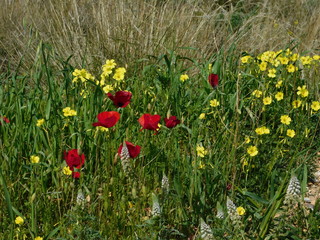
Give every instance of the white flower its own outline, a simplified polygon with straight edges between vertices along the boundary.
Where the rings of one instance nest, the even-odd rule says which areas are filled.
[[[164,193],[168,193],[169,189],[169,180],[168,178],[164,173],[162,179],[161,183],[161,187]]]
[[[120,153],[120,156],[122,167],[126,175],[127,173],[127,176],[130,172],[131,166],[130,161],[130,157],[128,149],[126,144],[124,140],[124,142]]]
[[[201,239],[205,240],[209,240],[213,239],[213,234],[211,229],[209,225],[205,223],[205,222],[201,217],[200,222],[200,231]]]
[[[157,197],[153,192],[152,195],[152,210],[151,212],[152,216],[159,216],[161,213],[161,208]]]

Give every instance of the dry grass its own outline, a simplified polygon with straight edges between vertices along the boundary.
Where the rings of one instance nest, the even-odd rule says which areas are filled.
[[[157,55],[165,53],[166,49],[176,49],[180,47],[195,47],[199,51],[177,50],[194,58],[207,58],[223,47],[228,49],[234,42],[239,50],[253,52],[283,48],[292,41],[299,44],[299,51],[313,51],[320,48],[320,2],[316,0],[270,0],[258,1],[254,0],[238,1],[184,0],[179,1],[169,0],[134,0],[70,0],[66,1],[44,0],[3,0],[2,7],[0,11],[0,54],[2,65],[10,61],[14,66],[23,55],[26,59],[25,64],[33,62],[40,41],[47,42],[54,46],[59,56],[66,58],[73,54],[72,63],[78,66],[85,59],[88,63],[99,64],[107,58],[116,58],[122,63],[130,64],[137,59],[152,55]]]

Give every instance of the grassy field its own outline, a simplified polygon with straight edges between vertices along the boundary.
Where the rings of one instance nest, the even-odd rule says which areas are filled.
[[[1,58],[0,91],[0,220],[0,239],[32,239],[36,240],[63,239],[317,239],[320,234],[320,204],[318,200],[312,210],[303,203],[308,191],[307,185],[313,174],[316,156],[320,149],[319,138],[320,95],[319,16],[320,4],[316,1],[229,1],[225,3],[221,1],[67,1],[55,2],[6,0],[0,12],[0,54]]]

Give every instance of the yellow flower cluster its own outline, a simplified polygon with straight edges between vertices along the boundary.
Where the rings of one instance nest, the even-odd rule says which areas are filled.
[[[122,67],[121,68],[117,68],[115,71],[115,75],[114,73],[113,78],[114,79],[118,81],[122,81],[124,78],[125,72],[126,74],[126,69]]]
[[[196,149],[197,153],[197,157],[198,156],[202,158],[206,155],[207,155],[208,152],[207,151],[203,146],[199,145],[197,145]]]
[[[99,86],[103,86],[105,85],[105,81],[106,77],[108,77],[112,72],[112,71],[115,67],[117,65],[114,59],[109,60],[109,58],[103,66],[102,64],[102,72],[100,76],[101,79],[100,82],[98,82],[96,83],[101,85]]]
[[[73,73],[72,74],[74,77],[72,82],[76,83],[79,80],[84,83],[85,82],[88,80],[92,80],[93,82],[94,78],[89,72],[88,72],[84,69],[78,70],[80,69],[75,69]]]
[[[77,112],[76,111],[71,109],[70,107],[67,107],[62,110],[63,111],[63,115],[66,117],[72,116],[76,116],[77,114]]]
[[[268,70],[268,77],[275,78],[277,72],[276,68],[281,65],[284,66],[288,73],[293,73],[298,71],[297,62],[298,60],[303,66],[310,65],[320,60],[320,55],[314,55],[313,57],[309,56],[299,56],[299,54],[294,53],[289,49],[285,50],[273,51],[266,51],[259,55],[256,59],[248,55],[240,58],[241,64],[245,64],[256,63],[262,73],[263,72]]]
[[[114,76],[112,78],[118,81],[122,81],[123,80],[125,76],[126,70],[124,67],[114,68],[118,65],[117,64],[114,59],[108,59],[102,67],[102,72],[100,76],[100,81],[97,81],[96,84],[101,86],[105,94],[114,90],[114,86],[109,84],[106,84],[106,78],[110,76],[112,73],[115,68]]]
[[[256,128],[255,132],[259,135],[268,134],[270,134],[270,131],[267,127],[263,126],[264,127]]]

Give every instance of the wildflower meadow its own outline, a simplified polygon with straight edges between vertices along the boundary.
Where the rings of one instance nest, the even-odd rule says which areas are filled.
[[[133,62],[106,55],[103,61],[98,61],[91,52],[86,53],[93,62],[74,60],[72,55],[64,58],[53,45],[41,40],[32,62],[27,64],[22,56],[18,64],[7,63],[0,73],[0,239],[64,240],[139,239],[320,239],[320,203],[319,198],[310,208],[305,201],[308,196],[308,184],[315,179],[314,174],[319,165],[320,137],[320,55],[315,51],[300,51],[297,43],[282,44],[281,48],[272,48],[261,51],[240,51],[236,42],[200,59],[201,49],[192,47],[169,48],[158,55],[147,55]]]
[[[290,48],[276,51],[267,51],[257,55],[235,56],[229,61],[220,53],[205,62],[180,57],[173,52],[158,58],[156,62],[145,66],[141,73],[134,74],[113,59],[109,59],[98,69],[75,68],[63,60],[58,68],[50,65],[50,52],[43,48],[38,63],[30,73],[18,75],[14,70],[1,74],[1,182],[3,193],[1,218],[2,238],[11,239],[110,239],[270,239],[281,236],[296,239],[310,238],[319,235],[319,202],[313,211],[305,207],[303,199],[319,146],[319,118],[320,108],[318,84],[319,55],[301,55]],[[33,86],[26,84],[31,78],[37,83]]]

